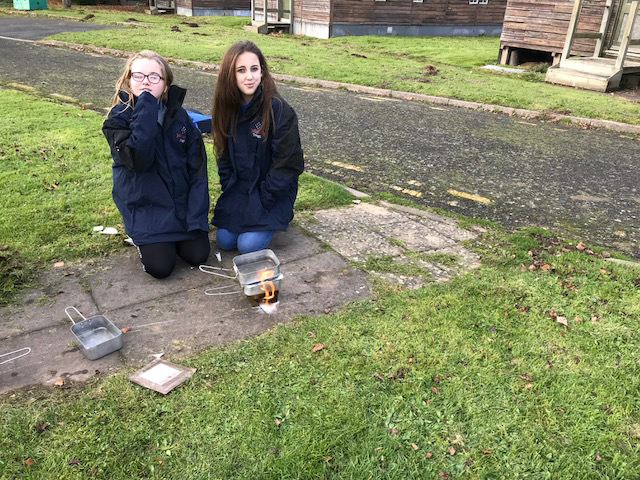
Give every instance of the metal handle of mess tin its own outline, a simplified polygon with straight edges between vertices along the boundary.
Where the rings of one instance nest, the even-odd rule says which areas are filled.
[[[227,275],[213,271],[214,270],[230,272],[232,269],[217,267],[206,265],[200,265],[199,270],[205,273],[206,273],[226,278],[235,280],[237,277],[237,272],[234,276]]]
[[[226,286],[222,286],[209,288],[204,291],[205,295],[213,296],[237,294],[242,292],[242,290],[237,289],[237,285],[228,285]],[[229,290],[233,288],[235,290]]]
[[[72,306],[69,306],[65,308],[65,312],[74,325],[76,325],[76,323],[71,315],[68,310],[74,310],[83,320],[83,321],[87,319],[80,313],[76,307]]]

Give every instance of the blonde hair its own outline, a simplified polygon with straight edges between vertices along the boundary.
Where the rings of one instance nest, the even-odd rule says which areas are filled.
[[[160,72],[164,79],[165,83],[165,88],[161,98],[162,102],[166,102],[168,89],[172,85],[173,79],[173,74],[170,67],[165,59],[154,51],[148,50],[143,50],[131,56],[127,61],[122,74],[116,82],[115,87],[115,92],[112,103],[112,108],[120,103],[126,104],[126,108],[132,107],[133,101],[133,94],[130,87],[130,80],[132,72],[131,68],[134,61],[140,59],[147,59],[156,61],[160,66],[162,71]],[[125,91],[128,95],[127,101],[123,101],[120,97],[120,91]]]

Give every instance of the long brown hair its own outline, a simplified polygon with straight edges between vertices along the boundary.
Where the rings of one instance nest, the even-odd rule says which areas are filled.
[[[161,56],[155,52],[150,50],[143,50],[131,56],[127,61],[122,74],[116,82],[115,87],[115,94],[112,101],[112,108],[119,103],[124,103],[127,107],[132,107],[133,101],[133,94],[130,87],[130,79],[132,72],[131,68],[134,61],[142,58],[156,61],[160,66],[162,71],[160,72],[165,82],[165,89],[161,98],[162,102],[166,102],[167,92],[173,81],[173,74],[171,69],[166,60]],[[125,91],[128,95],[127,101],[123,101],[119,95],[119,91]]]
[[[214,146],[216,151],[216,155],[219,159],[226,147],[226,143],[230,127],[232,136],[235,135],[235,128],[243,101],[241,93],[237,85],[235,67],[238,56],[246,52],[254,53],[258,57],[262,74],[261,85],[263,98],[260,135],[266,139],[273,119],[272,99],[279,97],[274,80],[271,76],[264,56],[256,44],[250,41],[240,41],[231,45],[223,57],[220,66],[212,103],[213,129]]]

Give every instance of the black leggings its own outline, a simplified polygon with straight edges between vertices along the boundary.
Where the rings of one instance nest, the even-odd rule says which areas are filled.
[[[210,253],[210,245],[207,232],[203,232],[203,234],[195,239],[176,242],[155,243],[138,246],[138,249],[143,266],[144,271],[159,279],[168,277],[175,267],[177,255],[190,265],[194,266],[206,263]]]

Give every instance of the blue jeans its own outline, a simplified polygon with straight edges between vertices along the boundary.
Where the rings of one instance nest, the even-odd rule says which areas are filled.
[[[253,252],[267,248],[273,237],[274,231],[262,231],[246,232],[238,234],[221,228],[217,228],[216,241],[220,249],[225,250],[234,250],[236,247],[241,254]]]

